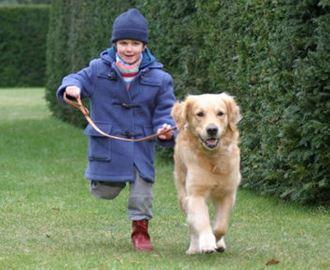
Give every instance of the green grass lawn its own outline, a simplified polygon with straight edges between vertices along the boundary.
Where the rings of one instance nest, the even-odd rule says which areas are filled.
[[[176,197],[172,174],[172,164],[157,160],[157,178],[154,190],[154,215],[150,230],[155,249],[154,253],[139,253],[132,250],[130,239],[130,223],[127,219],[126,207],[128,194],[126,189],[115,201],[106,201],[94,199],[89,193],[87,181],[83,177],[86,160],[86,139],[80,130],[51,117],[45,102],[43,89],[30,89],[0,89],[0,260],[0,269],[190,269],[330,269],[330,217],[328,209],[321,208],[313,209],[285,203],[274,199],[261,197],[245,190],[240,190],[232,218],[227,240],[228,250],[224,253],[190,256],[184,255],[188,245],[188,233],[184,218],[177,206]],[[278,264],[266,265],[272,258],[280,262]]]

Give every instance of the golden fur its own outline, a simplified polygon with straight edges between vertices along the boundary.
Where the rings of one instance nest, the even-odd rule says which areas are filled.
[[[172,115],[179,129],[179,133],[177,137],[174,155],[175,167],[174,172],[179,204],[186,215],[190,233],[190,244],[187,254],[204,253],[219,251],[224,251],[226,247],[224,240],[231,210],[235,203],[236,193],[241,178],[240,171],[240,151],[238,146],[239,134],[236,125],[241,118],[239,108],[233,98],[226,93],[216,94],[190,95],[182,102],[174,104]],[[213,229],[210,224],[207,203],[209,197],[215,206],[216,214]]]

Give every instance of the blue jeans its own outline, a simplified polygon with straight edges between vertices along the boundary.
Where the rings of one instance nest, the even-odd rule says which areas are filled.
[[[152,218],[152,198],[153,200],[152,188],[153,184],[145,181],[141,178],[138,172],[136,170],[135,175],[135,181],[129,184],[128,214],[129,220],[142,220],[146,219],[148,220]],[[90,190],[91,194],[97,198],[111,200],[117,197],[121,191],[126,187],[126,183],[105,182],[101,181],[97,181],[91,180],[90,186]]]

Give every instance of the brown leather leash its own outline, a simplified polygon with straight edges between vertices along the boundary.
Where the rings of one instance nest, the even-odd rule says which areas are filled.
[[[81,111],[87,121],[96,131],[102,135],[111,139],[113,139],[130,142],[140,142],[150,140],[155,138],[170,131],[172,131],[176,129],[176,127],[173,127],[169,130],[158,133],[153,134],[145,137],[134,139],[127,138],[116,136],[110,135],[106,133],[99,128],[97,126],[91,118],[89,114],[89,110],[86,107],[82,102],[80,97],[76,98],[76,101],[73,100],[68,98],[66,93],[64,92],[63,98],[66,103],[68,104],[72,107]]]

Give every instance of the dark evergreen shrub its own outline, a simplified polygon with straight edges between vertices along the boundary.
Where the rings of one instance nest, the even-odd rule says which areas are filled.
[[[6,6],[0,7],[0,83],[0,87],[23,86],[44,86],[46,81],[46,39],[48,28],[48,23],[49,7],[45,5],[19,5],[17,6]]]

